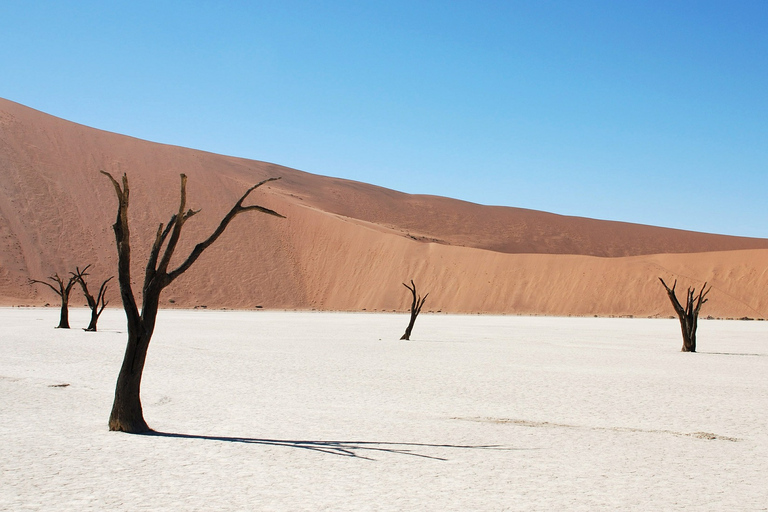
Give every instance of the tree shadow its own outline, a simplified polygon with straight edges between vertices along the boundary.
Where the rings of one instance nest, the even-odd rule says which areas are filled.
[[[420,448],[434,448],[468,450],[488,450],[507,451],[520,450],[515,448],[504,447],[500,445],[465,445],[413,443],[380,442],[358,441],[319,441],[269,439],[238,437],[215,436],[149,431],[138,435],[161,437],[215,441],[285,447],[302,449],[340,456],[370,460],[376,460],[371,456],[376,453],[388,453],[442,461],[446,461],[449,459],[420,453]]]
[[[768,354],[750,353],[734,353],[712,352],[697,352],[698,354],[709,355],[714,355],[737,356],[760,357],[766,357]]]

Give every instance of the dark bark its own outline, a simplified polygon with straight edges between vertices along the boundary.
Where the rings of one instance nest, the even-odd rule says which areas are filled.
[[[169,271],[168,267],[179,240],[184,223],[199,211],[186,210],[186,175],[181,174],[180,202],[178,212],[172,216],[167,225],[160,224],[147,262],[142,293],[142,307],[139,311],[131,285],[130,234],[127,215],[129,202],[129,188],[126,174],[122,175],[122,185],[105,171],[101,171],[113,184],[118,200],[117,218],[113,226],[118,252],[118,279],[123,304],[127,319],[128,340],[125,355],[117,381],[114,401],[109,421],[110,430],[137,433],[145,432],[150,430],[144,419],[140,398],[140,386],[148,348],[155,326],[161,292],[192,265],[198,258],[223,232],[236,215],[253,210],[279,217],[283,216],[271,210],[256,205],[241,206],[252,191],[275,178],[266,179],[248,189],[221,221],[216,230],[204,241],[196,245],[190,254],[177,269]]]
[[[107,284],[114,276],[110,277],[103,282],[96,297],[94,297],[89,291],[84,277],[90,275],[86,272],[90,265],[88,265],[81,270],[76,266],[76,273],[71,273],[80,285],[91,311],[91,318],[88,327],[83,330],[96,333],[98,319],[108,303],[106,296]]]
[[[403,340],[409,340],[414,325],[417,317],[419,314],[429,293],[428,293],[422,297],[417,295],[416,287],[412,279],[411,282],[411,286],[404,283],[402,284],[411,291],[413,299],[410,311],[410,318],[409,323],[403,335],[400,339]]]
[[[64,281],[56,274],[52,276],[47,277],[58,285],[56,287],[45,281],[34,280],[32,279],[29,280],[30,284],[42,284],[47,286],[59,296],[61,301],[60,318],[59,324],[56,328],[70,328],[68,317],[68,303],[71,290],[76,281],[75,277],[71,277],[65,285]]]
[[[681,351],[686,352],[696,352],[696,336],[698,317],[701,307],[708,300],[706,296],[711,290],[711,286],[708,290],[706,281],[697,297],[694,288],[689,287],[687,292],[686,307],[682,306],[675,294],[676,279],[671,289],[661,278],[659,278],[664,287],[673,306],[679,318],[682,332],[683,342]]]

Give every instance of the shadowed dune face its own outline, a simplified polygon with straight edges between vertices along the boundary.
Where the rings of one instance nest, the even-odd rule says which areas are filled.
[[[0,303],[9,305],[55,303],[54,294],[28,286],[27,279],[68,272],[78,265],[92,264],[94,282],[116,273],[116,252],[111,228],[117,208],[113,188],[99,170],[128,175],[131,188],[130,218],[133,254],[133,280],[140,288],[146,256],[159,223],[166,222],[178,207],[179,173],[188,174],[188,206],[203,210],[185,225],[177,263],[215,228],[221,218],[248,186],[270,176],[283,178],[258,190],[251,201],[288,216],[282,220],[252,212],[239,216],[215,245],[163,294],[163,306],[253,308],[310,308],[340,310],[405,310],[409,300],[400,283],[413,278],[425,292],[431,292],[424,311],[580,315],[671,315],[658,276],[680,280],[678,288],[710,281],[714,289],[702,314],[729,317],[768,317],[768,305],[762,297],[768,281],[764,268],[768,259],[768,240],[695,233],[654,227],[563,216],[515,208],[485,206],[439,197],[410,195],[361,183],[314,175],[276,165],[152,143],[67,122],[5,100],[0,100]],[[114,286],[110,298],[115,307],[120,301]]]

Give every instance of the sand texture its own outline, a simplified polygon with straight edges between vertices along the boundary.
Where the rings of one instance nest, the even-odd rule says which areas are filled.
[[[167,222],[178,207],[179,173],[188,174],[188,205],[202,211],[186,224],[176,263],[212,231],[220,219],[247,187],[269,176],[283,178],[253,193],[252,201],[286,215],[285,220],[251,212],[237,217],[222,238],[184,275],[163,293],[163,307],[268,308],[387,311],[404,310],[409,304],[408,292],[400,283],[414,278],[420,290],[431,292],[424,310],[460,313],[668,316],[672,311],[657,277],[680,281],[679,288],[711,282],[713,290],[701,314],[731,318],[768,318],[768,240],[725,236],[563,216],[516,208],[484,206],[441,197],[410,195],[357,182],[319,176],[271,164],[148,142],[71,123],[5,100],[0,100],[0,305],[56,304],[58,298],[46,288],[29,286],[28,278],[42,279],[56,272],[65,275],[77,266],[92,265],[92,282],[116,273],[116,251],[112,229],[117,206],[113,188],[99,170],[128,175],[131,188],[130,222],[134,261],[133,279],[139,289],[147,254],[159,222]],[[115,306],[120,302],[114,285],[110,298]]]

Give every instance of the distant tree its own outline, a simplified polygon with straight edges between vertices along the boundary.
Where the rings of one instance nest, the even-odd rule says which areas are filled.
[[[70,277],[66,284],[64,280],[59,277],[57,273],[47,278],[57,284],[57,286],[52,285],[50,282],[31,279],[29,281],[30,284],[42,284],[47,286],[53,290],[61,299],[60,321],[57,328],[69,329],[68,310],[69,295],[73,286],[76,281],[75,277]]]
[[[413,280],[410,280],[411,286],[403,283],[403,286],[410,290],[413,298],[410,313],[410,320],[404,334],[400,339],[403,340],[409,340],[416,318],[419,314],[429,293],[428,293],[422,297],[417,295],[416,288]]]
[[[105,297],[108,282],[115,276],[108,277],[101,285],[98,293],[95,298],[89,291],[85,279],[88,275],[87,270],[91,265],[88,265],[81,270],[76,266],[76,272],[71,273],[79,284],[80,284],[88,305],[91,310],[91,318],[88,327],[84,329],[85,331],[96,332],[98,319],[108,303]]]
[[[113,228],[115,233],[118,255],[118,279],[123,303],[127,318],[128,341],[124,358],[117,381],[114,400],[109,422],[109,430],[136,433],[146,432],[150,430],[143,417],[140,395],[140,384],[149,344],[155,325],[161,292],[192,265],[207,248],[216,241],[237,214],[253,210],[279,217],[283,216],[269,209],[254,205],[241,206],[251,192],[262,185],[277,178],[267,179],[249,188],[224,217],[218,226],[208,238],[195,246],[187,258],[175,270],[169,270],[169,265],[178,242],[185,222],[199,211],[190,209],[186,211],[186,175],[182,174],[179,211],[171,217],[167,225],[160,224],[147,262],[142,292],[142,308],[139,312],[132,288],[130,272],[131,267],[128,217],[129,191],[127,176],[122,175],[122,186],[107,171],[101,171],[113,184],[118,200],[117,218]]]
[[[664,287],[673,306],[679,318],[681,325],[683,340],[682,352],[696,352],[696,335],[698,316],[702,305],[707,301],[706,296],[711,290],[711,286],[708,290],[706,281],[697,297],[695,294],[695,288],[688,287],[687,295],[686,306],[682,306],[675,294],[676,280],[671,288],[667,286],[663,279],[659,278]]]

